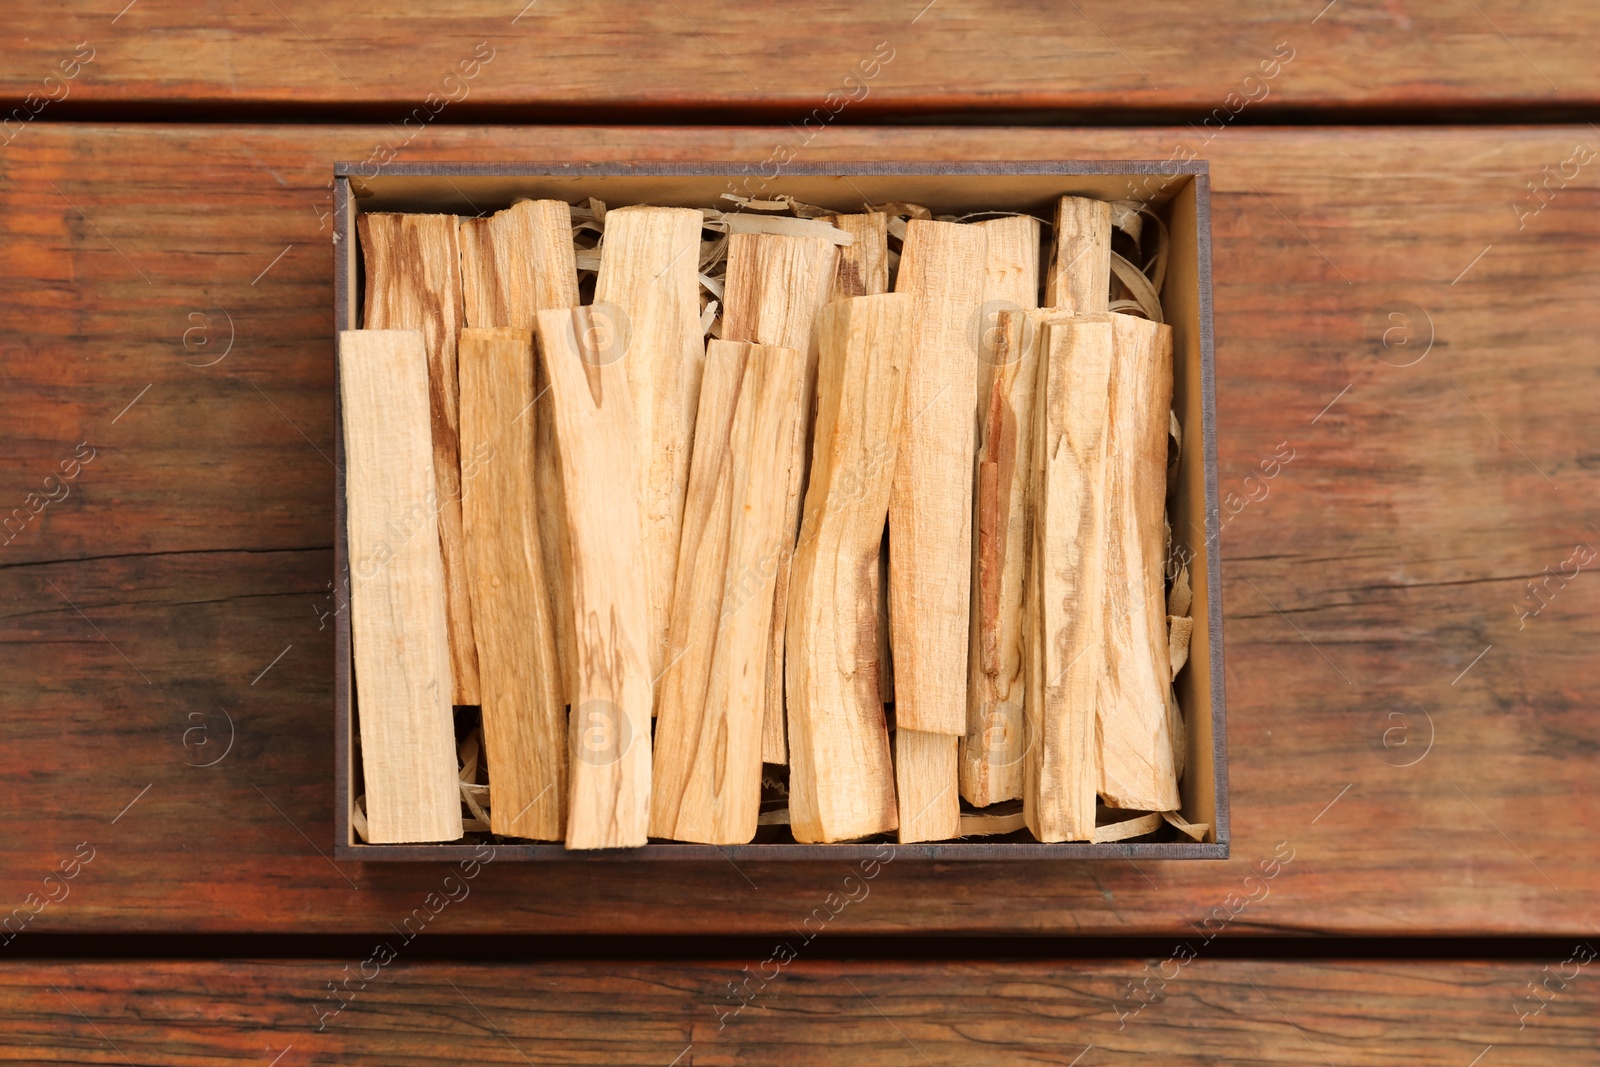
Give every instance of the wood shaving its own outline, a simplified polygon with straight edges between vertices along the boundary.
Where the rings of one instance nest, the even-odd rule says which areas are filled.
[[[820,237],[840,246],[848,246],[854,243],[854,235],[832,224],[813,219],[728,213],[724,215],[721,221],[729,233],[774,234],[801,237]]]
[[[1126,820],[1096,827],[1091,840],[1095,843],[1104,843],[1121,841],[1145,835],[1159,829],[1162,824],[1162,814],[1152,813]]]
[[[1168,615],[1169,635],[1170,680],[1175,680],[1179,672],[1186,665],[1194,624],[1192,618],[1187,616],[1172,616]]]
[[[760,813],[757,821],[758,825],[789,825],[790,821],[789,809],[786,807]]]
[[[356,798],[350,813],[352,827],[361,841],[368,842],[368,826],[364,808],[365,800],[365,794]]]
[[[1113,250],[1110,257],[1112,272],[1128,290],[1139,308],[1147,318],[1156,323],[1164,323],[1159,295],[1150,278],[1131,262]]]
[[[1015,832],[1026,828],[1025,815],[1021,812],[1004,815],[976,814],[962,814],[959,820],[958,837],[999,835]]]
[[[1187,822],[1178,811],[1161,812],[1161,817],[1168,823],[1196,841],[1203,841],[1209,830],[1209,824],[1202,823],[1198,824]]]

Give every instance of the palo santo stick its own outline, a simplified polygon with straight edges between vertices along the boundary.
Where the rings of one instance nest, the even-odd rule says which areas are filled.
[[[524,328],[467,329],[459,337],[461,445],[470,454],[482,447],[490,458],[480,475],[464,484],[463,515],[478,647],[485,754],[494,792],[488,819],[493,833],[540,840],[562,839],[566,798],[566,702],[539,534],[535,493],[534,366],[532,333]]]
[[[535,311],[571,307],[580,303],[569,206],[560,200],[522,201],[487,218],[463,219],[460,226],[462,280],[466,326],[533,329]],[[538,514],[538,541],[555,629],[556,651],[564,676],[563,699],[571,704],[576,692],[576,662],[569,577],[571,559],[548,391],[548,377],[541,362],[535,369],[535,395],[541,399],[525,418],[533,421],[535,437],[534,463]]]
[[[456,342],[462,323],[461,285],[456,216],[448,215],[365,213],[358,216],[358,231],[366,274],[363,326],[374,330],[413,329],[422,331],[428,355],[434,479],[438,503],[438,525],[443,563],[454,704],[479,704],[478,672],[462,528]]]
[[[704,356],[704,336],[700,323],[698,267],[702,216],[694,209],[633,206],[607,211],[592,318],[599,331],[595,339],[607,359],[617,359],[625,369],[633,411],[646,574],[649,628],[646,648],[652,679],[663,670],[695,416]]]
[[[1107,660],[1106,686],[1099,703],[1100,794],[1114,807],[1160,812],[1179,807],[1168,701],[1171,679],[1163,573],[1165,550],[1164,517],[1168,428],[1172,389],[1171,328],[1129,315],[1112,314],[1113,361],[1110,385],[1110,461],[1107,488],[1109,538],[1105,649]]]
[[[1040,223],[1030,216],[1010,216],[977,224],[987,232],[983,334],[980,339],[978,457],[974,491],[973,562],[967,732],[961,743],[961,793],[977,807],[1022,796],[1022,755],[1025,744],[1022,597],[1030,534],[1028,520],[1033,396],[1037,380],[1039,316],[1027,316],[1025,309],[1037,308],[1039,287]]]
[[[822,219],[852,234],[855,242],[841,249],[831,299],[880,294],[888,291],[889,272],[888,215],[882,212],[870,212],[866,214],[826,216]],[[879,694],[885,702],[893,701],[893,681],[888,618],[888,566],[887,533],[885,529],[884,548],[880,553],[876,589],[878,608],[879,652]],[[768,715],[768,726],[776,725],[778,735],[776,752],[782,753],[782,722],[780,716]]]
[[[967,674],[971,575],[972,493],[979,356],[973,330],[984,294],[986,231],[978,226],[913,219],[909,221],[896,286],[915,299],[914,338],[905,394],[905,412],[889,514],[891,630],[895,670],[896,720],[899,728],[959,736],[966,734]]]
[[[463,835],[450,692],[450,663],[434,478],[428,357],[421,331],[342,331],[339,356],[345,450],[353,646],[368,824],[366,838],[371,843],[452,841]]]
[[[1046,306],[1079,314],[1102,313],[1108,311],[1111,269],[1111,204],[1088,198],[1066,196],[1059,201],[1056,215],[1054,252],[1046,285]]]
[[[815,450],[805,502],[805,519],[793,567],[786,644],[791,821],[796,841],[837,841],[895,829],[898,823],[886,721],[879,691],[876,574],[902,416],[902,379],[911,354],[913,299],[902,293],[842,299],[827,306],[818,317],[819,363]]]
[[[1113,356],[1112,326],[1107,315],[1061,318],[1047,326],[1039,369],[1034,506],[1034,565],[1037,614],[1033,691],[1027,710],[1030,735],[1023,805],[1030,830],[1041,842],[1091,840],[1095,827],[1095,793],[1099,779],[1095,746],[1096,710],[1104,674],[1104,589],[1108,555],[1105,490],[1110,417],[1108,395]]]
[[[978,808],[1022,796],[1026,732],[1024,720],[1024,582],[1031,546],[1029,487],[1032,481],[1034,403],[1038,379],[1039,339],[1044,328],[1036,315],[1019,309],[998,311],[991,388],[981,411],[975,502],[971,654],[968,697],[968,731],[961,744],[961,794]]]
[[[790,450],[790,484],[785,515],[791,539],[777,558],[769,636],[770,656],[764,700],[763,761],[780,764],[786,762],[784,720],[784,652],[793,543],[799,525],[809,449],[810,404],[816,388],[817,348],[814,333],[817,314],[831,294],[839,256],[838,246],[827,239],[766,234],[734,233],[729,236],[723,338],[793,349],[806,356],[806,377],[800,417],[795,423]]]
[[[638,449],[625,366],[595,343],[603,334],[586,308],[537,312],[538,341],[551,378],[553,406],[573,560],[572,583],[578,658],[578,696],[569,724],[572,747],[566,845],[573,849],[639,846],[646,843],[651,776],[652,673],[648,662],[649,618],[645,587],[646,569],[639,504]]]
[[[958,790],[958,737],[912,730],[897,724],[894,743],[896,791],[899,815],[899,841],[903,843],[943,840],[958,836],[960,813]]]
[[[708,346],[690,472],[668,650],[670,659],[660,685],[651,814],[651,836],[719,844],[746,843],[755,836],[760,800],[763,700],[768,659],[767,631],[775,570],[770,566],[786,542],[784,512],[788,491],[792,424],[799,417],[804,371],[802,352],[713,339]]]
[[[831,299],[884,293],[888,291],[888,216],[880,211],[865,214],[826,216],[820,219],[852,234],[855,242],[841,249]]]

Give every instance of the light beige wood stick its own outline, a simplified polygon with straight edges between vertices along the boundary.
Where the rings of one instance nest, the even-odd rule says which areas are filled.
[[[1019,309],[998,311],[996,358],[988,395],[980,417],[974,536],[971,655],[968,698],[968,731],[961,744],[961,795],[979,807],[1022,796],[1025,745],[1023,645],[1023,587],[1031,550],[1030,498],[1033,450],[1033,414],[1042,330],[1038,315]]]
[[[341,331],[339,369],[345,449],[352,636],[369,843],[449,841],[463,836],[456,762],[443,572],[437,521],[440,502],[434,484],[428,355],[421,331]]]
[[[943,840],[958,836],[960,816],[958,789],[958,737],[912,730],[897,723],[894,746],[896,787],[899,815],[899,840],[903,843]]]
[[[884,293],[888,291],[889,276],[888,215],[882,211],[862,214],[826,216],[822,219],[852,234],[855,242],[840,249],[831,299]],[[879,654],[879,693],[885,702],[893,701],[893,679],[888,618],[888,568],[887,531],[885,527],[884,535],[885,547],[880,553],[876,589],[878,602]],[[783,750],[783,724],[780,716],[768,715],[766,724],[777,732],[776,751],[781,754]]]
[[[905,394],[905,416],[889,512],[891,631],[895,672],[896,720],[899,728],[960,736],[966,733],[968,641],[970,622],[972,511],[979,354],[977,325],[984,294],[986,231],[979,226],[911,219],[895,286],[915,299],[914,338]]]
[[[1172,329],[1132,315],[1112,314],[1113,360],[1110,388],[1110,461],[1107,496],[1109,539],[1105,645],[1107,658],[1106,686],[1099,703],[1099,791],[1110,806],[1156,812],[1177,809],[1179,800],[1167,703],[1171,680],[1163,579],[1165,551],[1164,516],[1169,415],[1172,393]]]
[[[749,842],[755,835],[760,802],[763,700],[768,659],[767,631],[777,556],[787,543],[784,513],[788,489],[792,426],[800,411],[805,357],[795,350],[713,339],[708,346],[690,471],[666,669],[660,684],[651,816],[651,836],[720,844]]]
[[[831,299],[884,293],[888,291],[888,215],[881,212],[870,212],[864,214],[825,216],[821,219],[851,234],[854,240],[849,246],[841,246]]]
[[[1025,742],[1022,607],[1022,589],[1029,545],[1029,501],[1032,405],[1037,376],[1039,317],[1024,313],[1038,307],[1041,224],[1030,216],[1011,216],[978,223],[987,232],[983,333],[980,338],[978,456],[974,504],[974,536],[967,732],[960,746],[961,793],[977,807],[1022,796],[1022,755]]]
[[[821,238],[766,234],[736,233],[729,235],[723,338],[792,349],[806,354],[806,378],[801,416],[795,425],[791,445],[791,478],[785,514],[791,540],[778,558],[769,631],[770,657],[764,699],[763,760],[772,763],[785,763],[783,663],[793,545],[800,521],[802,497],[810,454],[808,432],[816,386],[817,349],[814,332],[817,314],[831,295],[838,266],[839,245]]]
[[[522,201],[489,217],[461,220],[460,235],[465,322],[468,327],[510,327],[533,330],[535,311],[578,306],[579,294],[569,206],[558,200]],[[540,398],[526,418],[533,420],[535,436],[534,460],[540,548],[554,623],[557,654],[564,674],[563,700],[571,704],[576,690],[576,669],[569,575],[571,562],[548,388],[550,382],[541,363],[535,367],[535,395]]]
[[[572,584],[578,659],[578,699],[571,712],[567,848],[638,847],[646,843],[651,779],[652,678],[648,652],[650,636],[638,477],[639,451],[625,363],[597,343],[605,334],[586,308],[537,312],[538,342],[549,373],[573,561]]]
[[[839,300],[824,308],[817,322],[820,348],[815,449],[805,501],[805,517],[794,562],[786,639],[791,826],[798,841],[838,841],[886,831],[897,827],[893,772],[883,703],[879,692],[876,577],[902,415],[903,375],[910,359],[914,301],[906,294],[883,294]]]
[[[434,479],[439,503],[438,519],[450,641],[453,704],[479,705],[478,670],[462,531],[461,488],[465,465],[475,468],[478,458],[469,456],[463,465],[459,444],[456,342],[462,323],[460,263],[455,215],[367,213],[358,215],[357,225],[366,275],[363,324],[368,330],[413,329],[423,332],[428,354]]]
[[[1104,629],[1105,571],[1108,562],[1106,477],[1110,414],[1108,395],[1113,356],[1112,326],[1107,315],[1062,318],[1047,326],[1039,370],[1034,509],[1034,549],[1038,622],[1032,695],[1027,712],[1030,733],[1023,805],[1030,829],[1041,842],[1090,840],[1095,827],[1095,794],[1099,779],[1095,737],[1097,704],[1105,673]]]
[[[1056,215],[1054,251],[1046,285],[1046,305],[1080,314],[1107,313],[1110,298],[1111,204],[1089,198],[1066,196],[1059,201]]]
[[[462,447],[471,454],[483,446],[489,458],[480,474],[464,484],[463,515],[478,646],[485,754],[493,789],[489,825],[493,833],[540,840],[562,840],[566,799],[566,705],[563,676],[557,658],[554,621],[540,545],[535,493],[534,362],[532,335],[526,328],[463,329],[458,347]]]
[[[646,566],[649,625],[647,649],[652,678],[658,677],[666,662],[665,654],[695,416],[704,356],[704,336],[700,323],[698,268],[702,215],[694,209],[631,206],[607,211],[592,317],[597,331],[594,342],[605,358],[620,360],[629,383],[638,453],[639,495]]]

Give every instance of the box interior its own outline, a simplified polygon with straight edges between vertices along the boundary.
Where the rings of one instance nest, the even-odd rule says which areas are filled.
[[[977,852],[993,855],[1136,855],[1147,849],[1162,855],[1227,855],[1226,800],[1219,805],[1219,779],[1225,772],[1213,670],[1213,627],[1220,627],[1220,612],[1212,612],[1216,539],[1208,534],[1215,507],[1208,499],[1207,448],[1210,443],[1203,365],[1210,301],[1201,284],[1210,274],[1202,260],[1202,246],[1209,252],[1199,194],[1204,173],[1173,173],[1172,166],[1130,162],[1115,173],[993,173],[973,164],[964,172],[882,173],[891,165],[849,165],[829,174],[785,173],[769,180],[739,164],[673,173],[598,173],[578,165],[527,165],[527,173],[475,173],[476,165],[428,165],[439,174],[394,172],[363,178],[350,164],[339,229],[338,329],[360,324],[361,277],[354,220],[363,211],[450,212],[470,216],[501,210],[520,198],[561,199],[576,203],[595,196],[611,207],[634,205],[735,208],[723,193],[770,199],[782,194],[844,214],[891,202],[921,203],[938,216],[1021,211],[1052,222],[1057,199],[1064,195],[1145,202],[1165,223],[1170,235],[1168,270],[1161,292],[1164,316],[1174,332],[1174,408],[1182,429],[1177,475],[1167,492],[1174,550],[1187,558],[1194,598],[1191,615],[1195,622],[1188,661],[1175,683],[1186,727],[1185,772],[1180,784],[1183,818],[1209,826],[1204,846],[1183,838],[1176,842],[1043,844],[1006,838],[931,843],[917,847],[935,857]],[[396,854],[396,858],[447,857],[442,846],[365,845],[356,837],[349,816],[359,772],[350,733],[355,729],[353,668],[347,635],[337,651],[342,681],[335,694],[344,727],[338,748],[342,769],[336,828],[341,852]],[[722,854],[744,849],[765,856],[796,852],[844,857],[850,845],[724,845]],[[711,847],[674,843],[653,844],[623,854],[651,853],[660,858]],[[563,854],[556,844],[513,846],[531,857]],[[337,503],[341,573],[345,541],[341,476]],[[988,164],[992,167],[1028,168],[1030,164]]]

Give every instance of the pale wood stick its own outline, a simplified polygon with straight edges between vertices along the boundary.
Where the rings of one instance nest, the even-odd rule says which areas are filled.
[[[461,220],[460,235],[465,324],[469,327],[509,327],[533,330],[535,311],[578,306],[579,296],[569,205],[559,200],[522,201],[489,217]],[[576,660],[569,576],[571,561],[549,395],[549,380],[541,361],[535,368],[535,396],[539,399],[527,417],[534,425],[539,544],[554,622],[557,654],[564,676],[563,699],[571,704],[576,690]]]
[[[863,214],[827,216],[822,219],[852,234],[855,239],[852,244],[841,248],[831,299],[884,293],[888,291],[889,276],[888,215],[883,212],[869,212]],[[893,678],[888,617],[888,565],[887,532],[885,528],[876,584],[879,638],[879,694],[885,702],[893,701]],[[781,716],[767,715],[767,726],[777,730],[776,751],[781,754],[783,749]]]
[[[457,219],[454,215],[363,213],[356,220],[366,275],[363,325],[368,329],[414,329],[423,332],[428,355],[434,479],[439,502],[438,523],[444,571],[447,622],[449,629],[453,704],[479,704],[478,669],[462,531],[456,341],[463,321]]]
[[[874,584],[903,414],[903,377],[910,358],[914,302],[902,293],[842,299],[827,306],[817,320],[820,350],[815,449],[805,501],[805,516],[792,574],[786,661],[792,828],[798,841],[836,841],[887,831],[897,827],[893,773],[883,703],[879,693],[877,599]]]
[[[649,615],[647,650],[652,679],[658,677],[666,662],[665,656],[694,423],[704,356],[704,336],[700,323],[698,267],[702,216],[694,209],[631,206],[607,211],[592,317],[597,329],[596,344],[625,368],[633,409]]]
[[[566,797],[566,715],[563,679],[555,645],[555,627],[539,542],[538,513],[535,500],[534,359],[532,335],[526,328],[463,329],[458,348],[462,447],[471,455],[486,445],[487,460],[476,477],[463,480],[463,514],[479,656],[483,736],[494,798],[488,817],[493,833],[540,840],[562,839]]]
[[[967,673],[970,614],[972,511],[979,350],[977,328],[984,291],[986,231],[978,226],[913,219],[909,221],[896,286],[915,298],[914,339],[905,395],[906,413],[889,512],[891,631],[895,669],[896,721],[901,728],[960,736],[966,733]]]
[[[1168,704],[1171,681],[1163,573],[1165,554],[1164,518],[1168,429],[1172,389],[1172,329],[1132,315],[1111,315],[1113,334],[1113,364],[1110,387],[1110,462],[1107,494],[1109,534],[1106,634],[1107,675],[1099,706],[1099,791],[1110,806],[1160,812],[1179,807]]]
[[[767,630],[777,558],[785,543],[784,511],[788,488],[792,426],[800,411],[805,357],[795,350],[713,339],[707,349],[673,604],[668,665],[660,684],[651,816],[651,836],[720,844],[743,843],[755,837],[760,803],[762,708],[768,659]]]
[[[1026,732],[1024,718],[1024,579],[1029,563],[1032,536],[1029,491],[1032,480],[1034,407],[1042,329],[1038,315],[1020,309],[998,311],[997,361],[981,419],[975,498],[971,655],[968,698],[968,731],[961,744],[961,793],[978,807],[1022,796]]]
[[[824,216],[821,220],[848,232],[854,237],[853,243],[840,249],[838,263],[831,299],[884,293],[888,291],[888,215],[881,212],[870,212],[865,214]]]
[[[1087,198],[1067,196],[1059,201],[1056,215],[1054,251],[1046,284],[1046,305],[1080,314],[1103,313],[1108,310],[1111,272],[1111,205],[1107,202]]]
[[[1112,365],[1112,328],[1108,315],[1066,317],[1047,325],[1039,372],[1034,507],[1034,544],[1038,638],[1029,668],[1037,673],[1027,714],[1030,733],[1023,805],[1030,829],[1040,841],[1090,840],[1095,828],[1095,791],[1099,780],[1095,741],[1096,711],[1105,672],[1104,628],[1105,570],[1107,564],[1106,477],[1110,411],[1108,396]]]
[[[1025,742],[1022,609],[1022,588],[1029,547],[1029,500],[1032,404],[1037,379],[1038,317],[1025,314],[1039,305],[1040,222],[1030,216],[1011,216],[978,223],[987,232],[983,334],[980,340],[978,454],[974,493],[973,561],[967,731],[960,748],[961,793],[978,807],[1022,796],[1022,755]]]
[[[769,636],[770,657],[764,698],[763,761],[780,764],[788,759],[785,751],[783,662],[794,535],[798,532],[810,450],[811,403],[816,391],[817,348],[814,332],[817,314],[832,295],[840,247],[828,239],[767,234],[734,233],[729,236],[723,338],[793,349],[806,355],[806,374],[801,415],[795,424],[791,446],[790,486],[785,515],[791,538],[777,561]]]
[[[339,371],[345,444],[347,521],[351,591],[351,626],[369,843],[452,841],[463,834],[450,693],[450,661],[442,563],[437,520],[440,502],[434,483],[428,355],[421,331],[359,331],[340,333]]]
[[[960,816],[958,788],[958,737],[912,730],[897,723],[894,742],[895,777],[899,816],[899,840],[903,843],[943,840],[958,836]]]
[[[573,558],[572,583],[578,658],[578,699],[570,715],[571,756],[566,846],[573,849],[637,846],[646,844],[651,780],[652,679],[648,651],[650,637],[634,420],[625,365],[597,343],[605,334],[586,308],[537,312],[538,340],[552,383],[552,397]]]

